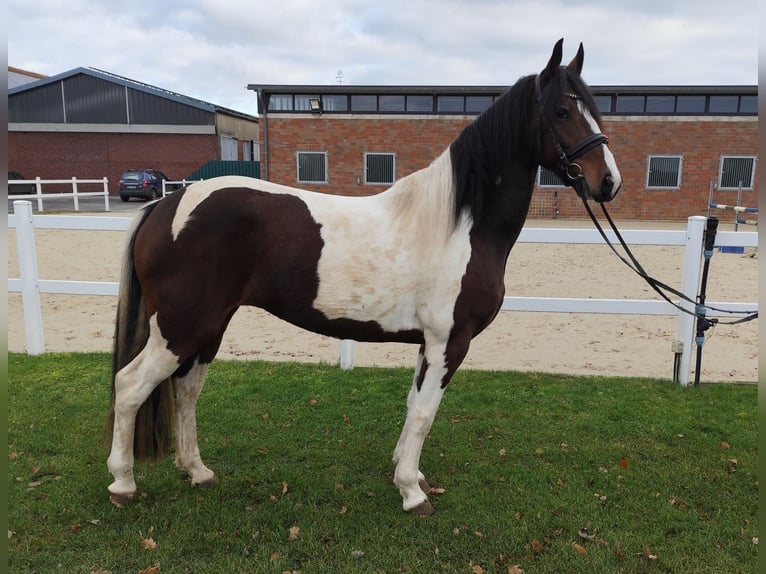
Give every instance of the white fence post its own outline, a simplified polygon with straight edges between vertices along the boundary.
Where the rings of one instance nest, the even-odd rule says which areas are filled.
[[[703,239],[707,218],[703,216],[692,216],[688,218],[688,222],[680,291],[692,301],[696,301],[702,273],[702,261]],[[683,386],[687,386],[690,380],[691,366],[695,328],[695,316],[679,311],[677,321],[676,338],[673,344],[673,352],[680,355],[680,364],[678,370],[678,382]],[[696,310],[696,304],[682,300],[679,303],[681,307],[695,314]]]
[[[108,179],[107,177],[103,177],[104,198],[105,206],[105,211],[110,211],[109,202],[109,198]]]
[[[37,198],[38,212],[40,212],[43,210],[42,187],[41,179],[38,175],[35,180]]]
[[[16,234],[20,273],[20,277],[25,328],[27,351],[29,355],[38,355],[44,353],[44,341],[36,251],[31,201],[16,200],[13,204],[17,222]]]
[[[72,180],[73,199],[74,205],[74,211],[79,211],[78,192],[76,176],[75,178],[73,175]]]
[[[343,339],[339,341],[339,365],[342,370],[349,370],[354,368],[354,351],[355,349],[353,340]]]

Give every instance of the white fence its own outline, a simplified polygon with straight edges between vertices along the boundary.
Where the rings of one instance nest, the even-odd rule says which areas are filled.
[[[27,351],[30,355],[44,353],[44,344],[40,298],[40,293],[98,295],[117,296],[118,282],[103,282],[38,279],[34,229],[61,229],[125,231],[133,218],[59,215],[33,215],[30,201],[14,201],[14,213],[8,215],[8,228],[16,228],[20,274],[20,278],[8,278],[8,292],[22,293]],[[664,300],[557,298],[544,297],[505,297],[501,310],[559,313],[585,313],[677,316],[676,339],[673,343],[674,352],[681,355],[680,370],[680,383],[685,386],[690,378],[695,325],[694,317],[679,311]],[[706,217],[694,216],[689,218],[686,230],[627,230],[622,233],[626,243],[633,245],[657,245],[684,246],[684,259],[680,291],[695,300],[701,279],[703,240]],[[596,229],[567,229],[527,228],[522,230],[517,242],[528,243],[593,244],[604,243]],[[739,246],[757,247],[757,232],[717,232],[715,247]],[[340,341],[339,361],[342,368],[353,368],[353,341]],[[706,302],[709,306],[742,312],[758,309],[757,303],[724,302]],[[681,306],[693,311],[695,305],[680,301]],[[708,311],[708,317],[722,316],[718,311]],[[610,242],[615,239],[613,232],[607,232]]]
[[[37,176],[34,180],[8,180],[9,190],[8,200],[29,200],[36,197],[38,211],[43,211],[43,200],[49,200],[47,201],[65,198],[72,198],[74,205],[74,210],[79,212],[79,198],[90,197],[104,197],[105,211],[110,211],[109,204],[108,178],[104,177],[100,179],[80,179],[73,177],[70,179],[58,179],[44,180]],[[71,186],[72,193],[42,193],[42,186],[47,184],[60,185],[66,184]],[[82,192],[78,191],[78,184],[103,184],[103,190],[98,192]],[[23,185],[28,186],[35,185],[35,194],[12,194],[14,186],[20,186]]]

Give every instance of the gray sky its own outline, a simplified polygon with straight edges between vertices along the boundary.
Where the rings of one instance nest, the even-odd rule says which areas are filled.
[[[341,71],[343,84],[512,85],[520,76],[537,72],[545,65],[556,40],[564,36],[565,60],[571,59],[581,41],[585,47],[584,79],[594,85],[691,85],[758,84],[758,2],[754,0],[390,0],[378,3],[367,0],[281,0],[277,2],[238,0],[9,0],[7,5],[8,65],[51,76],[78,67],[93,67],[247,113],[256,113],[255,94],[246,90],[246,84],[335,84]]]

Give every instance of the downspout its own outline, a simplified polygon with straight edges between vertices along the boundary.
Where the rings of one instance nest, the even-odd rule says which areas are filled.
[[[263,123],[262,129],[263,151],[263,159],[261,175],[261,179],[269,181],[269,150],[268,123],[268,98],[263,97],[262,92],[258,92],[258,101],[259,109]]]

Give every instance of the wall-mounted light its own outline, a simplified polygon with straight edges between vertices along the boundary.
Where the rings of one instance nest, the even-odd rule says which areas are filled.
[[[309,98],[309,105],[310,111],[314,114],[321,114],[322,110],[321,101],[319,98]]]

